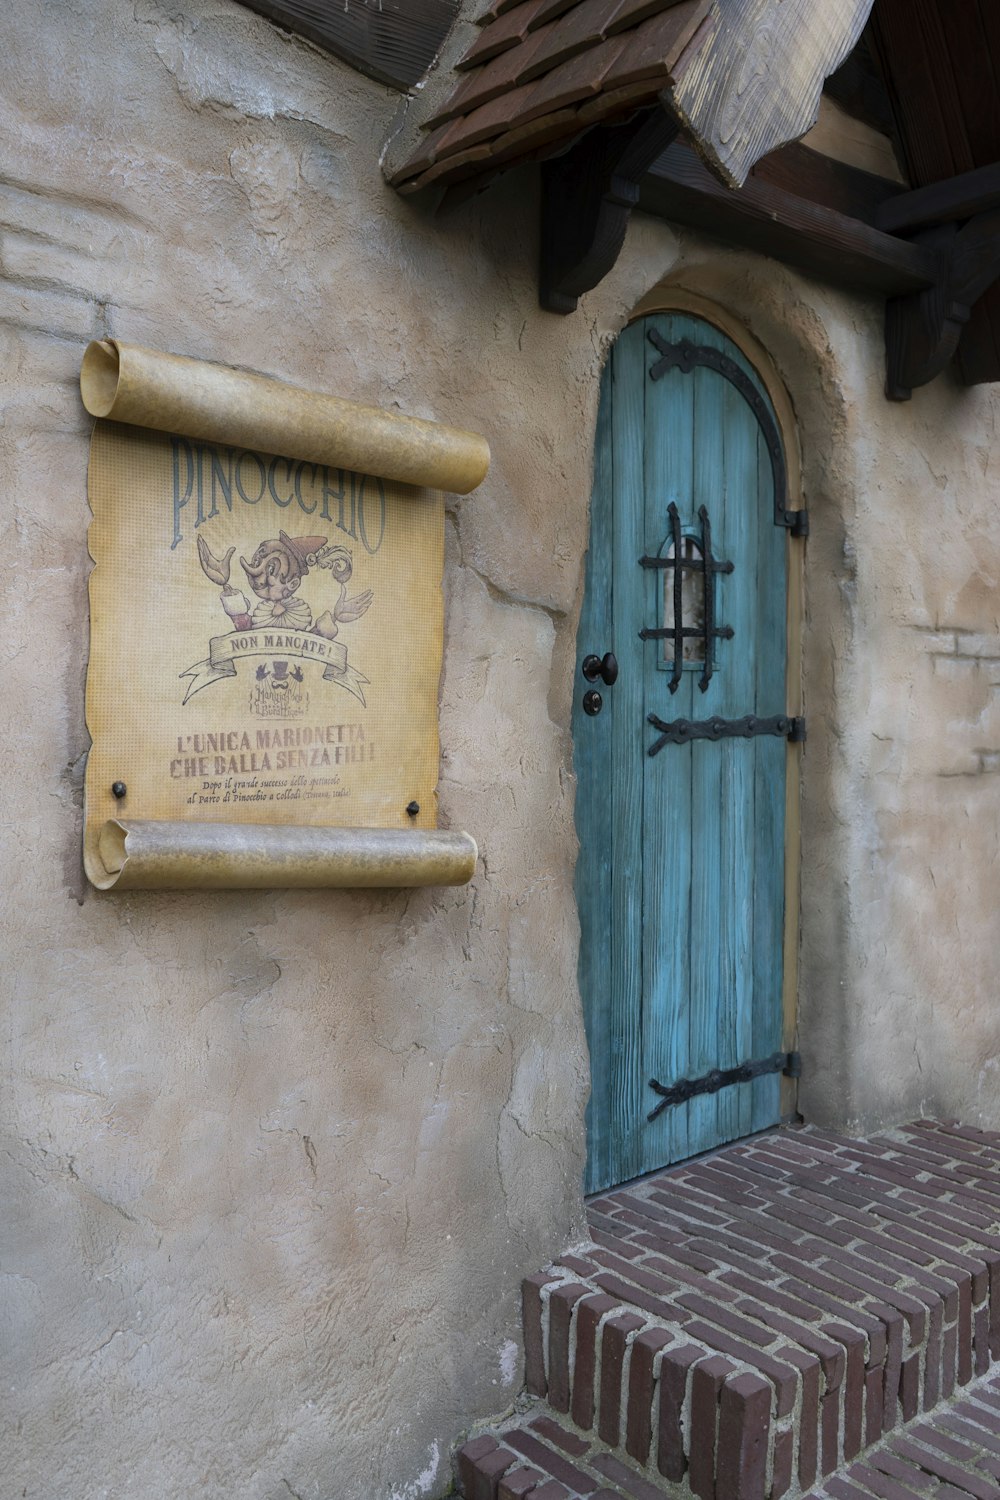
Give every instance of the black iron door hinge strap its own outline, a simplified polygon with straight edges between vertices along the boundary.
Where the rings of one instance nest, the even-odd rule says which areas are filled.
[[[655,756],[668,744],[686,744],[698,739],[717,740],[725,738],[767,736],[786,737],[791,743],[803,743],[806,738],[806,721],[804,717],[779,716],[764,718],[748,715],[738,719],[727,719],[716,717],[702,721],[679,720],[666,722],[650,712],[646,721],[661,732],[661,736],[648,750],[648,756]]]
[[[732,1085],[748,1082],[775,1073],[780,1073],[790,1078],[798,1078],[802,1072],[800,1054],[796,1052],[781,1052],[764,1059],[745,1063],[726,1070],[715,1069],[697,1079],[685,1079],[667,1088],[654,1079],[649,1080],[649,1087],[660,1097],[660,1101],[647,1116],[647,1121],[652,1122],[665,1110],[698,1096],[712,1094]]]
[[[687,560],[682,555],[682,534],[679,511],[675,503],[671,502],[667,510],[671,525],[672,555],[665,557],[641,557],[638,562],[643,568],[673,569],[673,626],[669,628],[644,628],[639,631],[640,640],[669,639],[674,642],[673,670],[668,685],[671,694],[675,693],[682,680],[684,638],[697,638],[703,640],[703,669],[699,681],[700,691],[707,691],[714,671],[713,642],[717,639],[732,639],[734,632],[730,626],[717,627],[715,623],[715,575],[719,573],[731,574],[734,568],[733,562],[716,560],[712,552],[711,526],[707,510],[703,505],[698,512],[701,525],[701,558]],[[701,627],[683,627],[683,574],[684,570],[705,572],[703,620]]]
[[[793,537],[808,536],[808,512],[804,509],[791,511],[787,507],[787,473],[780,434],[766,402],[744,370],[720,351],[706,346],[696,345],[686,339],[673,344],[667,342],[654,328],[647,335],[662,357],[650,367],[649,376],[656,381],[675,367],[683,373],[691,373],[697,366],[712,369],[729,381],[744,399],[758,422],[769,456],[773,475],[775,524],[787,528]]]

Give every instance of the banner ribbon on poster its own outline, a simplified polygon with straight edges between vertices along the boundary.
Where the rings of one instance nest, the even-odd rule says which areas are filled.
[[[272,663],[271,667],[259,666],[257,675],[271,675],[273,689],[280,692],[280,684],[287,681],[288,660],[306,661],[323,664],[323,678],[345,689],[365,704],[364,687],[370,681],[348,662],[347,647],[341,643],[328,641],[308,631],[272,630],[243,631],[210,639],[209,657],[192,665],[179,675],[190,680],[183,700],[185,704],[196,693],[218,681],[236,676],[239,662],[245,659]]]

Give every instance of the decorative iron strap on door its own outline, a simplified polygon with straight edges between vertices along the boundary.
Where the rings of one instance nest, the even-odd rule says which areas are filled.
[[[774,1054],[767,1058],[742,1064],[727,1070],[715,1069],[697,1079],[685,1079],[667,1088],[654,1079],[649,1080],[649,1087],[660,1097],[660,1101],[648,1115],[647,1120],[651,1123],[665,1110],[701,1095],[713,1094],[724,1088],[776,1073],[795,1079],[801,1076],[801,1058],[797,1052]]]
[[[808,512],[804,509],[791,511],[787,509],[787,476],[780,434],[766,403],[754,384],[736,362],[718,350],[707,346],[697,345],[686,339],[676,343],[667,343],[654,327],[648,334],[649,341],[660,351],[662,357],[651,366],[648,374],[655,381],[674,368],[690,374],[698,366],[714,370],[728,381],[746,401],[758,423],[769,455],[773,478],[775,524],[787,528],[794,537],[808,536]]]
[[[697,739],[717,740],[725,738],[765,736],[787,737],[791,743],[804,743],[806,738],[806,722],[804,717],[779,716],[764,718],[748,715],[738,719],[725,719],[718,717],[703,721],[676,720],[667,722],[650,712],[646,721],[660,731],[662,736],[646,751],[649,756],[655,756],[668,744],[686,744]]]
[[[703,505],[698,512],[701,528],[701,557],[688,559],[682,556],[682,533],[679,512],[675,503],[671,502],[668,508],[672,539],[672,555],[665,557],[642,556],[639,560],[640,566],[651,569],[673,569],[673,626],[669,628],[644,628],[639,631],[640,640],[669,639],[674,643],[673,671],[668,686],[671,694],[676,692],[682,680],[683,656],[683,642],[685,638],[701,639],[703,643],[703,668],[699,681],[700,691],[707,691],[714,671],[713,646],[716,639],[732,639],[734,634],[732,627],[715,625],[715,576],[720,573],[731,574],[735,568],[733,562],[716,560],[712,553],[711,528],[707,510]],[[683,622],[683,571],[699,571],[705,574],[703,620],[701,627],[684,627]]]

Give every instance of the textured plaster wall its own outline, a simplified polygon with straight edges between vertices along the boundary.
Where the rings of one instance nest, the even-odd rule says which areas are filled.
[[[997,893],[1000,833],[1000,450],[997,440],[1000,394],[995,386],[966,391],[947,375],[897,407],[880,398],[880,308],[844,307],[827,324],[835,360],[825,359],[828,387],[841,372],[827,439],[822,438],[822,396],[807,437],[817,532],[810,546],[806,679],[815,728],[804,782],[802,1027],[806,1073],[805,1108],[817,1118],[863,1128],[925,1112],[961,1116],[967,1123],[1000,1126],[1000,904]]]
[[[439,222],[390,191],[378,169],[401,99],[227,0],[26,0],[0,17],[0,372],[4,584],[0,604],[5,722],[1,821],[4,827],[2,1178],[0,1185],[0,1491],[32,1500],[419,1500],[449,1487],[449,1446],[472,1419],[509,1405],[519,1386],[518,1279],[579,1230],[587,1066],[577,988],[568,699],[600,363],[607,342],[648,285],[670,267],[677,243],[665,226],[640,225],[619,270],[579,320],[557,321],[536,310],[534,188],[529,174]],[[443,892],[99,896],[84,885],[79,856],[87,635],[86,469],[89,428],[75,386],[86,340],[102,333],[238,365],[485,432],[495,453],[488,483],[449,509],[441,799],[444,823],[472,831],[483,858],[470,888]],[[155,590],[129,607],[156,609]]]
[[[0,1460],[4,1494],[79,1500],[419,1500],[447,1490],[449,1444],[476,1417],[503,1408],[517,1393],[517,1280],[578,1231],[587,1069],[577,988],[569,712],[599,373],[608,344],[640,297],[666,275],[725,304],[768,346],[796,404],[813,529],[808,551],[805,674],[810,733],[803,774],[802,1099],[810,1118],[859,1126],[935,1108],[998,1124],[995,870],[1000,762],[996,396],[939,383],[902,409],[882,402],[879,309],[637,217],[614,275],[568,320],[536,311],[534,178],[517,174],[443,219],[400,199],[382,183],[377,155],[398,124],[400,99],[226,0],[28,0],[0,16],[0,321],[4,704],[3,1048],[0,1386],[5,1408]],[[449,504],[442,819],[477,836],[483,857],[473,885],[457,892],[98,896],[85,887],[79,861],[86,627],[87,425],[74,386],[85,341],[105,333],[253,369],[487,433],[495,464],[480,492]]]

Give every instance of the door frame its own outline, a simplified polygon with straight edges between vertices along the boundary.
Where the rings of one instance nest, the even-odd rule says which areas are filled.
[[[689,313],[715,326],[740,349],[764,385],[777,419],[785,455],[788,509],[803,507],[801,455],[798,426],[790,395],[768,352],[738,318],[714,301],[677,286],[663,285],[653,288],[634,308],[625,326],[654,313]],[[782,966],[782,1051],[797,1051],[798,995],[801,900],[801,744],[788,742],[786,750],[786,777],[783,959]],[[799,717],[804,713],[803,652],[805,546],[802,539],[793,537],[786,532],[786,713]],[[797,1102],[797,1081],[782,1075],[780,1102],[781,1118],[795,1115]]]

